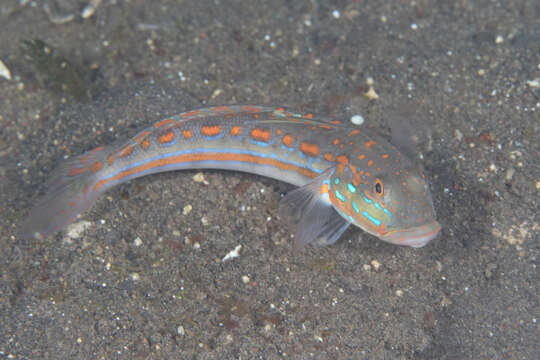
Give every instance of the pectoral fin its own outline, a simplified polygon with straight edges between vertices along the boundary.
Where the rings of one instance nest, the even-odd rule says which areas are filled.
[[[316,246],[326,246],[334,243],[349,226],[350,222],[343,218],[333,207],[328,195],[329,180],[334,172],[333,168],[328,170],[307,184],[288,193],[280,202],[280,212],[283,218],[287,220],[294,226],[295,230],[294,251],[300,250],[308,244]]]

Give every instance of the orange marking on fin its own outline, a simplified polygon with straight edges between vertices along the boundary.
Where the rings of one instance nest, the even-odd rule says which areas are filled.
[[[220,113],[227,112],[232,112],[232,109],[228,106],[218,106],[211,108],[212,111]]]
[[[192,138],[193,135],[191,130],[187,129],[182,131],[183,137],[186,139],[188,139]]]
[[[349,167],[350,169],[353,173],[354,175],[357,171],[357,167],[351,164],[349,164]]]
[[[281,135],[282,133],[281,129],[277,129],[276,132],[277,135]]]
[[[294,139],[292,135],[288,134],[282,138],[282,140],[283,144],[288,147],[292,147],[294,143]]]
[[[303,117],[308,119],[312,119],[313,118],[313,114],[311,113],[307,113],[309,114],[305,114]]]
[[[149,148],[150,146],[150,141],[148,139],[144,139],[141,143],[140,145],[143,150],[145,150]]]
[[[315,178],[319,174],[308,169],[291,164],[282,162],[276,159],[270,158],[266,158],[248,154],[212,153],[201,153],[197,154],[186,154],[165,158],[157,159],[152,161],[129,169],[121,172],[109,178],[97,182],[93,187],[93,191],[98,191],[101,187],[110,182],[122,179],[141,172],[171,164],[208,161],[210,160],[217,161],[231,161],[244,162],[248,164],[254,164],[269,165],[287,171],[293,171],[310,178]]]
[[[205,125],[201,127],[201,133],[206,136],[216,136],[220,134],[221,132],[221,126],[217,125],[213,125],[207,126],[209,125]]]
[[[368,166],[372,166],[374,162],[373,160],[368,160],[367,165]]]
[[[348,135],[348,136],[352,136],[357,135],[360,131],[357,129],[353,129],[355,130],[350,131]]]
[[[319,127],[320,128],[324,129],[329,130],[333,129],[333,127],[329,125],[325,124],[320,124]]]
[[[336,145],[338,145],[340,142],[341,141],[337,138],[333,140],[333,144]]]
[[[242,127],[240,126],[233,126],[230,131],[230,133],[232,136],[236,136],[241,135],[242,131]]]
[[[68,176],[74,176],[82,174],[88,171],[88,167],[79,168],[75,167],[73,167],[68,174]]]
[[[368,150],[371,147],[376,144],[375,141],[371,140],[370,140],[366,142],[365,145]]]
[[[341,124],[341,121],[340,120],[332,120],[329,122],[335,125],[337,125]]]
[[[339,155],[336,159],[339,163],[343,165],[347,165],[349,162],[349,160],[347,156],[343,155]]]
[[[97,172],[103,168],[103,165],[101,161],[97,161],[99,162],[95,162],[91,167],[91,171],[95,173],[96,172]]]
[[[362,160],[366,158],[367,157],[363,154],[362,154],[358,156],[358,160]]]
[[[168,130],[168,131],[158,137],[158,141],[161,145],[162,144],[168,143],[174,140],[174,135],[175,137],[174,131],[170,130]]]
[[[303,141],[300,145],[300,150],[305,154],[314,157],[318,157],[320,152],[320,149],[318,145],[310,143],[304,142]]]
[[[383,154],[382,157],[383,159],[387,159],[389,156],[389,154]]]
[[[129,145],[127,145],[121,152],[119,156],[122,158],[129,156],[133,151],[133,146]]]
[[[183,119],[192,117],[196,116],[200,114],[200,111],[198,110],[195,110],[191,111],[184,113],[180,115]]]
[[[241,109],[243,111],[253,113],[260,112],[261,110],[261,108],[256,106],[252,106],[246,105],[248,106],[242,106]]]
[[[325,153],[323,156],[325,160],[330,161],[328,162],[333,162],[335,159],[333,154],[329,153]]]
[[[133,139],[132,141],[135,143],[139,143],[143,137],[144,138],[146,136],[151,132],[147,131],[142,131],[141,133],[134,138]]]
[[[171,119],[164,119],[154,124],[155,129],[156,128],[159,128],[169,124],[173,122],[175,120]]]
[[[114,163],[115,159],[114,154],[113,156],[112,154],[108,156],[107,159],[107,164],[110,166]]]
[[[268,143],[271,139],[271,134],[270,130],[258,128],[254,128],[251,132],[250,135],[254,140]]]

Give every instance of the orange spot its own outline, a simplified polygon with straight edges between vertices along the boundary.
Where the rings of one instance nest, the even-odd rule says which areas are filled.
[[[102,162],[98,161],[99,162],[96,162],[92,165],[91,170],[91,171],[95,173],[96,172],[97,172],[103,168],[103,166]]]
[[[366,172],[365,175],[365,177],[370,177],[371,175],[371,173],[370,172]]]
[[[172,130],[168,130],[168,131],[158,137],[158,142],[161,144],[169,143],[174,140],[174,136],[175,136],[174,132]]]
[[[305,154],[314,157],[318,157],[320,152],[320,149],[318,145],[305,142],[302,142],[300,145],[300,150]]]
[[[169,119],[164,119],[154,124],[155,129],[156,128],[159,128],[169,124],[173,122],[175,120]]]
[[[147,139],[146,139],[141,142],[141,148],[144,150],[148,149],[150,146],[150,141]]]
[[[279,129],[277,129],[276,132],[277,135],[281,135],[282,133],[283,132]]]
[[[358,129],[354,129],[356,130],[351,130],[353,131],[349,132],[348,136],[353,136],[358,134],[359,132],[359,130]]]
[[[253,140],[260,141],[268,143],[271,139],[271,134],[270,130],[258,128],[254,128],[251,132],[250,134]]]
[[[368,148],[368,149],[372,146],[376,144],[375,141],[371,140],[367,141],[365,144],[366,148]]]
[[[362,154],[358,156],[358,160],[362,160],[366,158],[367,157],[363,154]]]
[[[339,120],[331,120],[330,123],[337,125],[341,124],[341,121]]]
[[[339,163],[343,165],[347,165],[349,161],[348,157],[344,155],[339,155],[336,159]]]
[[[329,191],[329,189],[328,184],[324,183],[321,189],[320,193],[323,194],[328,193]]]
[[[367,166],[372,166],[374,162],[373,160],[369,160],[367,163]]]
[[[330,161],[328,162],[333,162],[335,159],[333,154],[329,153],[325,153],[323,156],[325,160]]]
[[[282,139],[283,144],[288,147],[292,147],[294,143],[294,139],[293,138],[290,134],[286,134]]]
[[[333,129],[333,127],[329,125],[324,124],[320,124],[322,125],[319,125],[319,129],[320,128],[324,129],[329,130]]]
[[[354,173],[352,174],[356,173],[357,169],[356,166],[355,166],[351,164],[349,164],[349,166],[350,170]]]
[[[337,138],[333,140],[333,144],[336,145],[338,145],[340,142],[341,141]]]
[[[107,163],[109,166],[113,164],[115,160],[115,159],[114,155],[109,155],[107,158]]]
[[[309,113],[309,114],[304,115],[304,118],[310,119],[313,118],[313,114]]]
[[[201,133],[206,136],[210,136],[211,137],[219,135],[221,132],[221,126],[217,125],[212,125],[208,126],[206,125],[201,127]]]
[[[242,132],[242,127],[238,126],[233,126],[230,131],[230,134],[233,136],[239,136]]]
[[[317,128],[317,126],[312,126],[311,130],[312,128],[312,131],[315,131]]]
[[[387,159],[389,156],[389,154],[383,154],[382,157],[383,159]]]
[[[184,138],[188,139],[192,138],[193,135],[192,134],[191,130],[186,130],[188,129],[182,131],[182,133]]]

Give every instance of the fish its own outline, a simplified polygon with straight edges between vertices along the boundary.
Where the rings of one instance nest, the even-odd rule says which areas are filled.
[[[424,246],[439,235],[442,227],[437,221],[429,185],[422,170],[409,158],[383,137],[368,129],[359,127],[342,120],[317,117],[310,113],[296,113],[282,107],[254,105],[222,105],[188,111],[163,119],[140,131],[128,141],[115,145],[101,146],[66,161],[54,171],[45,194],[30,211],[20,227],[21,238],[44,239],[69,225],[94,205],[108,189],[136,178],[159,172],[189,169],[220,169],[251,173],[279,180],[297,186],[280,200],[279,215],[294,228],[294,249],[303,249],[306,245],[325,246],[335,243],[351,224],[388,243],[418,248]]]

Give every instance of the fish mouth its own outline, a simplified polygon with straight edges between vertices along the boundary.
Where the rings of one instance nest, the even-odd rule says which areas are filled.
[[[390,243],[418,248],[423,247],[440,233],[441,226],[436,220],[423,225],[401,230],[394,230],[381,235],[381,239]]]

